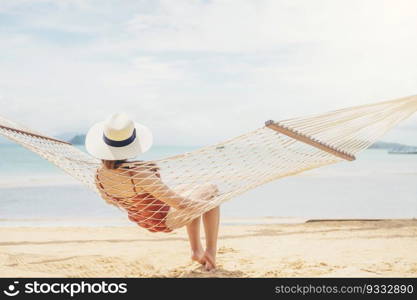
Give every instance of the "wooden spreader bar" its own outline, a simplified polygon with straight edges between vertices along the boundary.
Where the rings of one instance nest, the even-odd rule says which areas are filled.
[[[324,143],[316,139],[312,138],[297,131],[286,126],[284,126],[271,120],[265,122],[265,126],[271,129],[295,139],[319,149],[346,160],[351,161],[356,160],[355,156],[352,155],[344,151],[338,149],[330,145]]]
[[[50,137],[37,134],[30,132],[25,131],[14,128],[1,125],[0,124],[0,128],[1,128],[19,133],[25,134],[31,136],[40,138],[48,140],[65,144],[71,145],[71,143],[70,143],[56,139]]]

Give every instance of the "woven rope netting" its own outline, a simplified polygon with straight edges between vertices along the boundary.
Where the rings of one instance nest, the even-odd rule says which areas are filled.
[[[417,111],[417,96],[378,103],[354,107],[311,116],[290,119],[274,123],[270,122],[264,127],[216,145],[210,146],[188,153],[153,161],[127,163],[115,170],[109,170],[102,167],[100,161],[69,144],[42,135],[6,119],[0,117],[0,134],[45,158],[98,193],[108,202],[126,211],[130,220],[151,231],[169,231],[183,226],[195,218],[224,202],[246,191],[271,181],[315,168],[347,160],[353,160],[355,155],[362,150],[366,149],[390,129]]]

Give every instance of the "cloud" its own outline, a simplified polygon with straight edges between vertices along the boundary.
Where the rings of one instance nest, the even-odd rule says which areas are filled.
[[[106,85],[114,85],[120,87],[131,86],[150,85],[154,86],[160,84],[161,81],[178,81],[185,78],[182,72],[183,67],[181,62],[170,62],[164,63],[157,61],[152,57],[137,57],[132,60],[128,70],[124,70],[120,72],[109,73],[102,77]]]
[[[51,134],[67,131],[84,131],[93,123],[116,111],[127,111],[141,122],[151,127],[159,144],[205,144],[221,140],[261,126],[265,120],[286,118],[375,101],[399,97],[416,93],[417,88],[417,30],[417,4],[413,1],[310,1],[243,0],[238,2],[222,0],[204,1],[135,1],[17,0],[0,2],[0,102],[3,116],[12,118]],[[416,128],[416,119],[405,124],[392,138],[417,144],[417,139],[408,128]]]

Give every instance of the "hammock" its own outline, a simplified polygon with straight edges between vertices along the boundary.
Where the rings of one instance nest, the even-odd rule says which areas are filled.
[[[353,161],[357,153],[367,148],[385,133],[417,110],[417,96],[413,96],[394,100],[342,109],[322,114],[285,120],[277,122],[269,121],[261,128],[221,143],[205,147],[195,151],[158,160],[139,163],[139,167],[123,169],[107,178],[104,172],[98,180],[97,171],[101,165],[99,161],[68,143],[48,137],[3,118],[0,118],[0,134],[45,158],[95,191],[107,201],[127,212],[130,219],[151,231],[170,231],[183,226],[218,205],[244,192],[271,181],[323,166],[343,161]],[[157,184],[167,186],[185,198],[191,199],[179,208],[169,207],[161,201],[143,192],[140,196],[125,192],[132,185],[139,190],[147,184],[146,174],[155,174],[146,170],[156,170],[161,179]],[[113,194],[124,194],[122,200],[110,196],[99,187],[105,182],[108,192],[110,187]]]

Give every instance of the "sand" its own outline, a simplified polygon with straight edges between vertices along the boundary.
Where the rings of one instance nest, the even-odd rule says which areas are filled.
[[[120,227],[0,227],[0,277],[7,277],[255,277],[382,277],[395,276],[417,277],[417,220],[386,220],[381,221],[318,222],[297,224],[231,225],[221,227],[218,256],[218,269],[213,272],[206,272],[196,263],[190,261],[187,240],[183,229],[171,234],[151,234],[132,226]]]

